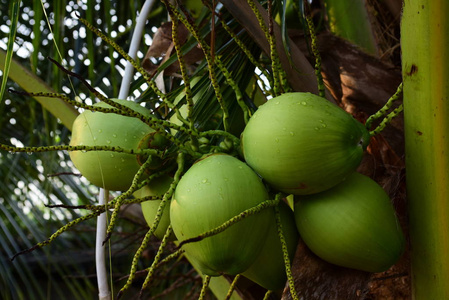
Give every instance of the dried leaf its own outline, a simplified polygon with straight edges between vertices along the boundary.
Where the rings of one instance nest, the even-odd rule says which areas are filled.
[[[172,37],[172,22],[168,22],[161,25],[156,32],[153,38],[153,43],[149,48],[142,62],[142,66],[148,73],[152,74],[157,71],[159,65],[154,64],[151,58],[163,58],[162,63],[166,61],[171,56],[176,53]],[[204,56],[202,50],[197,47],[195,47],[186,54],[184,58],[186,65],[189,66],[203,59]],[[185,26],[181,23],[178,24],[178,38],[182,46],[185,43],[189,36],[189,32]],[[179,72],[179,64],[177,61],[165,68],[164,73],[165,75],[169,76],[175,73]]]

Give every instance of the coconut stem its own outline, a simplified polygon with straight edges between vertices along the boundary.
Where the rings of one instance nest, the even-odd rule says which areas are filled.
[[[290,289],[290,293],[293,299],[295,300],[299,300],[299,298],[295,288],[294,280],[291,268],[291,263],[289,257],[288,249],[283,232],[282,227],[281,218],[279,208],[279,206],[275,206],[274,208],[278,235],[281,243],[286,273]],[[275,199],[279,199],[279,202],[282,196],[281,194],[277,194]]]
[[[104,212],[107,209],[115,205],[115,203],[118,197],[116,198],[115,198],[107,204],[89,205],[91,204],[83,205],[78,205],[74,206],[70,205],[45,205],[46,207],[51,208],[55,208],[78,209],[84,209],[92,211],[96,211],[100,213]],[[156,196],[148,196],[140,198],[135,198],[127,199],[122,202],[122,205],[134,204],[138,204],[147,201],[161,200],[163,198]],[[139,184],[137,190],[142,187],[149,182],[149,181],[144,180],[146,181],[141,182],[145,184]]]
[[[151,164],[152,158],[151,156],[148,156],[147,160],[140,167],[138,171],[134,177],[132,181],[132,183],[129,189],[118,197],[116,199],[113,211],[112,212],[109,225],[107,229],[107,237],[105,238],[109,239],[110,236],[115,225],[118,214],[120,208],[123,204],[123,202],[127,197],[131,196],[133,192],[137,190],[137,186],[142,176],[147,168]]]
[[[146,289],[149,283],[153,277],[155,271],[161,260],[162,253],[166,246],[169,238],[172,233],[172,229],[171,225],[169,225],[157,252],[154,258],[153,262],[151,266],[148,270],[148,273],[143,284],[142,285],[140,293],[141,296],[143,293],[144,289]]]
[[[273,293],[273,291],[269,290],[265,293],[263,300],[267,300],[271,298],[270,297]]]
[[[58,98],[69,104],[86,110],[102,112],[103,113],[112,113],[124,116],[133,117],[140,119],[143,122],[148,125],[160,134],[178,146],[180,146],[179,142],[171,135],[166,132],[164,128],[166,127],[186,133],[193,136],[198,136],[197,132],[185,127],[164,120],[151,117],[147,117],[127,107],[100,95],[100,100],[112,106],[112,108],[88,105],[80,101],[73,100],[69,98],[64,94],[43,92],[23,92],[15,91],[10,89],[9,91],[14,93],[33,97],[37,97]]]
[[[102,211],[94,211],[94,212],[71,221],[60,228],[55,232],[46,240],[37,244],[34,246],[28,249],[19,252],[14,255],[11,259],[11,261],[15,259],[18,256],[24,254],[29,253],[37,249],[47,245],[49,244],[64,232],[76,225],[82,222],[93,218],[98,216]]]
[[[136,273],[137,267],[138,262],[142,252],[147,246],[149,240],[151,236],[154,232],[159,224],[162,215],[166,204],[170,200],[183,172],[185,163],[185,153],[179,153],[177,158],[178,168],[174,176],[174,179],[166,193],[164,195],[156,213],[154,220],[149,230],[146,234],[140,246],[136,252],[133,258],[129,275],[128,279],[126,283],[118,293],[117,298],[120,298],[124,292],[126,290],[130,287]]]
[[[199,235],[199,236],[187,239],[179,243],[178,248],[179,248],[188,243],[201,241],[206,238],[217,234],[225,230],[232,225],[250,216],[260,212],[264,209],[275,206],[279,204],[280,199],[273,200],[267,200],[255,206],[244,211],[225,222],[221,225]]]
[[[117,44],[115,42],[89,23],[83,18],[78,18],[85,26],[99,37],[104,41],[111,46],[126,60],[142,75],[146,82],[149,86],[168,107],[176,112],[178,109],[173,103],[169,101],[166,95],[159,90],[156,84],[150,75],[128,54]]]
[[[378,111],[372,115],[368,118],[365,124],[365,127],[369,130],[371,127],[373,122],[387,114],[387,111],[391,108],[394,103],[394,102],[398,100],[402,94],[403,89],[403,85],[401,82],[394,95],[390,97],[383,107]]]
[[[231,140],[236,150],[237,148],[239,152],[241,152],[240,141],[241,140],[230,133],[224,131],[218,130],[210,130],[208,131],[202,132],[199,137],[221,136],[222,136]],[[240,156],[243,157],[243,155]]]
[[[181,255],[185,252],[183,249],[180,249],[172,253],[162,260],[161,260],[157,266],[158,267],[162,266],[162,265],[166,264],[172,260],[179,257]],[[148,267],[147,272],[149,269]]]
[[[382,121],[377,128],[371,131],[370,132],[370,136],[374,136],[378,134],[385,129],[385,128],[392,120],[394,118],[400,114],[403,110],[403,106],[401,103],[401,105],[387,115]]]
[[[184,87],[187,103],[187,120],[185,120],[181,114],[177,111],[177,117],[180,121],[188,126],[193,130],[195,130],[194,124],[192,116],[193,108],[193,104],[194,106],[193,100],[189,76],[188,76],[186,64],[181,49],[181,45],[178,34],[178,29],[179,21],[173,13],[169,9],[169,13],[172,20],[172,38],[175,48],[178,60],[183,81],[184,81]]]
[[[205,275],[203,279],[203,283],[199,298],[197,299],[199,300],[203,300],[206,295],[207,289],[209,285],[211,277],[209,275]]]
[[[281,85],[280,76],[282,68],[280,66],[279,57],[277,53],[276,45],[272,28],[272,20],[271,15],[269,15],[270,21],[269,27],[267,27],[259,10],[258,9],[254,0],[247,0],[249,5],[251,9],[254,13],[258,21],[261,28],[265,35],[270,46],[270,57],[272,62],[273,80],[273,87],[274,95],[276,96],[280,95],[282,87]]]
[[[175,48],[177,55],[181,73],[184,83],[184,88],[187,101],[187,120],[180,114],[179,109],[176,113],[177,118],[183,123],[189,127],[191,131],[197,133],[197,131],[194,125],[193,112],[193,107],[194,105],[189,76],[187,72],[187,69],[183,54],[181,50],[181,44],[179,40],[178,33],[178,29],[179,21],[173,13],[169,9],[169,13],[172,20],[172,38]],[[198,140],[196,135],[191,135],[191,140],[194,151],[198,151],[199,147]]]
[[[233,32],[233,31],[221,17],[219,14],[218,16],[220,19],[223,28],[226,30],[233,40],[240,48],[245,54],[251,63],[262,72],[262,74],[266,77],[272,87],[274,85],[272,78],[267,71],[260,63],[252,54],[251,52],[239,37],[238,35]],[[271,95],[272,95],[270,90],[266,92]]]
[[[217,75],[215,69],[215,61],[211,54],[211,49],[209,45],[200,37],[199,32],[195,23],[191,20],[182,15],[168,0],[162,0],[167,9],[180,21],[181,21],[196,40],[203,51],[204,55],[209,67],[209,75],[211,82],[213,88],[218,101],[223,113],[223,122],[225,131],[229,131],[229,114],[228,109],[221,93],[221,88],[217,78]]]
[[[226,80],[229,85],[233,90],[236,96],[236,99],[243,112],[244,119],[245,125],[249,120],[250,114],[250,110],[249,108],[244,101],[242,93],[238,85],[232,77],[231,74],[223,64],[217,55],[216,57],[215,55],[215,62],[222,72],[225,77]]]
[[[237,283],[240,278],[241,275],[239,274],[237,274],[234,278],[230,286],[227,294],[224,300],[229,300],[231,297],[235,289]]]
[[[137,264],[142,252],[147,246],[149,241],[155,230],[155,228],[151,227],[147,232],[144,237],[142,241],[140,246],[135,253],[131,264],[131,267],[128,279],[124,286],[122,287],[118,293],[116,299],[120,299],[125,291],[131,286],[132,282],[134,279],[137,269]]]
[[[307,13],[305,17],[307,24],[307,25],[311,40],[311,48],[315,59],[315,63],[314,67],[318,85],[319,96],[325,98],[325,87],[321,71],[321,57],[318,49],[317,42],[317,38],[312,18],[310,14],[311,13]]]

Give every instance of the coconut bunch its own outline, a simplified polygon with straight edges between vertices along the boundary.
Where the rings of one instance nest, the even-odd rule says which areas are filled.
[[[242,135],[242,147],[245,160],[267,183],[273,189],[296,196],[297,201],[294,207],[295,222],[302,239],[314,253],[326,261],[341,266],[371,272],[383,272],[397,262],[405,247],[404,237],[393,207],[387,194],[379,185],[368,177],[354,172],[361,162],[364,151],[369,143],[370,134],[366,128],[349,114],[325,99],[310,93],[286,93],[269,101],[258,109],[248,123]]]
[[[160,199],[142,202],[142,209],[148,225],[152,226],[158,213],[162,216],[153,232],[161,240],[171,224],[170,240],[177,240],[191,262],[205,275],[213,276],[242,274],[268,290],[279,290],[285,285],[287,264],[293,257],[300,236],[312,251],[324,260],[340,266],[372,272],[383,272],[397,261],[404,249],[404,238],[389,197],[378,184],[369,178],[355,172],[369,142],[370,134],[366,128],[345,111],[321,97],[308,93],[286,93],[272,99],[259,107],[249,120],[241,135],[241,155],[225,153],[215,150],[194,161],[177,181],[170,203],[159,213],[161,200],[176,180],[170,172],[155,178],[133,194],[137,198],[151,197]],[[168,145],[167,140],[161,139],[156,130],[138,118],[111,113],[85,111],[75,120],[71,145],[105,145],[117,148],[141,150],[148,149],[162,149]],[[73,162],[83,175],[95,185],[113,190],[124,191],[130,187],[144,161],[150,161],[143,175],[139,177],[141,181],[167,168],[163,158],[107,151],[75,151],[70,153]],[[113,100],[148,118],[153,117],[147,109],[131,101]],[[275,195],[295,195],[296,201],[294,207],[289,207],[285,202],[272,200]],[[110,107],[100,101],[99,106]],[[283,241],[279,236],[279,227],[282,233]]]

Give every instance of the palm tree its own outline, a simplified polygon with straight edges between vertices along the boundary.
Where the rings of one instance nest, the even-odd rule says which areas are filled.
[[[204,2],[189,0],[174,9],[167,1],[157,2],[151,9],[137,53],[137,66],[144,67],[131,79],[129,98],[152,110],[157,118],[177,123],[176,109],[189,116],[183,126],[194,131],[225,130],[231,140],[239,137],[249,116],[268,99],[289,91],[319,93],[346,110],[363,123],[380,109],[395,92],[404,77],[404,96],[412,99],[413,89],[421,89],[411,77],[421,65],[436,65],[440,62],[424,60],[429,56],[413,54],[416,26],[412,10],[426,16],[427,8],[444,13],[448,7],[441,1],[408,0],[404,1],[274,1],[228,0]],[[65,93],[68,97],[91,105],[101,96],[91,94],[90,85],[107,98],[117,98],[127,62],[114,44],[128,52],[144,1],[0,1],[2,19],[0,48],[0,66],[11,78],[1,86],[17,92],[6,93],[0,100],[0,143],[21,147],[34,147],[69,144],[72,122],[80,112],[61,98],[33,97],[23,92]],[[89,215],[90,211],[73,207],[95,204],[99,190],[78,174],[67,152],[12,153],[3,150],[0,154],[0,190],[1,228],[0,287],[2,299],[66,298],[67,290],[74,299],[97,298],[94,263],[94,220],[81,222],[46,246],[8,261],[14,255],[43,241],[67,223]],[[422,188],[413,174],[421,173],[409,161],[427,162],[425,157],[432,157],[433,148],[416,153],[410,150],[415,140],[408,134],[421,126],[409,122],[405,100],[407,144],[404,140],[404,120],[398,113],[402,107],[396,103],[390,109],[392,119],[386,127],[377,120],[371,129],[380,128],[383,132],[374,136],[358,170],[380,183],[392,199],[403,230],[410,233],[412,245],[424,254],[429,249],[443,261],[448,243],[435,244],[435,239],[442,239],[447,232],[441,207],[447,207],[447,160],[443,154],[432,159],[441,162],[441,169],[432,164],[430,172],[438,168],[438,188]],[[413,277],[411,273],[409,246],[398,263],[385,272],[374,274],[334,266],[318,258],[300,241],[292,265],[292,277],[289,284],[304,298],[366,299],[377,298],[410,298],[412,276],[415,297],[439,290],[434,299],[447,295],[447,288],[426,281],[431,274],[437,274],[439,282],[445,282],[447,272],[432,255],[427,261],[412,254]],[[150,266],[161,242],[152,237],[144,255],[135,255],[148,229],[137,204],[122,211],[110,241],[109,281],[115,293],[124,286],[133,255],[140,271]],[[158,270],[147,297],[196,297],[202,287],[200,274],[184,258]],[[264,289],[245,279],[239,279],[231,299],[257,299],[263,297]],[[224,299],[234,276],[212,277],[209,296]],[[406,192],[415,193],[423,198],[434,197],[437,189],[438,200],[421,219],[422,206],[414,196],[406,197]],[[434,48],[448,44],[443,34],[434,36],[420,53],[439,53]],[[133,297],[138,294],[147,272],[138,272],[131,290],[123,297]],[[104,41],[85,24],[90,24],[109,37]],[[430,144],[444,151],[448,143],[444,139]],[[215,136],[206,142],[217,147],[222,138]],[[407,186],[405,182],[405,153],[413,153],[407,163]],[[287,287],[279,297],[295,300]],[[190,136],[181,132],[174,137],[184,143]],[[412,223],[408,223],[407,200],[411,202]],[[181,111],[190,100],[194,102],[192,111]],[[438,21],[424,16],[423,27]],[[401,42],[401,5],[405,8]],[[414,112],[415,102],[408,102],[408,112]],[[443,78],[444,74],[432,73],[428,78]],[[194,157],[186,165],[193,163],[196,151],[185,150]],[[440,103],[443,118],[448,108]],[[424,62],[414,63],[416,57],[423,57]],[[436,88],[444,95],[445,85]],[[169,243],[169,250],[174,251],[177,246]],[[137,206],[137,217],[130,217]],[[433,234],[419,230],[427,227]]]

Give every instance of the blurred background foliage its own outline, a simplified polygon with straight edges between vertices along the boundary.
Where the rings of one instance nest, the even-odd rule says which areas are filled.
[[[0,299],[98,299],[96,283],[94,255],[95,237],[95,220],[83,223],[65,233],[49,246],[10,260],[14,254],[44,240],[69,221],[83,215],[83,210],[60,208],[48,208],[47,204],[78,205],[95,203],[98,190],[78,176],[66,152],[47,152],[36,154],[0,152]],[[108,97],[117,97],[125,62],[119,55],[85,28],[77,19],[78,14],[109,35],[126,51],[131,38],[138,13],[145,1],[107,1],[93,0],[73,1],[23,0],[21,4],[15,42],[13,59],[34,73],[57,92],[63,92],[73,99],[77,96],[88,103],[93,103],[87,90],[77,79],[70,79],[46,58],[50,57],[60,62],[69,69],[79,74]],[[0,118],[0,142],[20,146],[36,146],[69,144],[70,131],[32,98],[7,92],[3,98],[4,111]],[[110,244],[110,262],[111,282],[120,287],[124,281],[116,281],[129,272],[129,264],[147,228],[139,219],[121,218]],[[167,18],[159,1],[153,9],[137,57],[142,59],[151,41],[157,25]],[[9,31],[11,23],[10,9],[14,1],[0,0],[0,51],[7,51]],[[179,272],[189,272],[176,286],[181,286],[195,282],[195,275],[187,265],[180,262]],[[158,245],[156,241],[142,260],[142,268],[150,264]],[[134,83],[129,94],[135,97],[142,93],[142,87]],[[7,87],[16,90],[23,89],[9,79]],[[162,292],[168,287],[162,283],[154,295]],[[175,271],[172,276],[179,279],[179,274]]]

